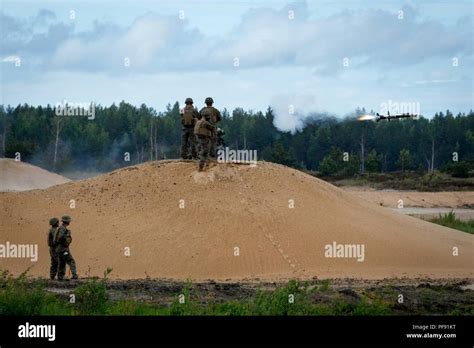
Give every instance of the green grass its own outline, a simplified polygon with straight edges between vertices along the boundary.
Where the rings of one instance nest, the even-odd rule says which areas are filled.
[[[357,303],[350,303],[338,298],[331,303],[319,303],[314,301],[315,294],[327,292],[329,288],[329,282],[324,282],[319,290],[315,287],[310,288],[308,284],[291,281],[273,291],[260,291],[248,299],[219,302],[201,301],[200,293],[192,293],[192,282],[187,282],[181,291],[169,305],[160,305],[132,300],[111,301],[107,295],[106,286],[107,280],[105,275],[103,279],[94,279],[86,282],[74,290],[75,302],[71,304],[69,296],[51,294],[44,290],[44,285],[41,281],[32,283],[27,281],[26,272],[20,276],[16,278],[5,272],[1,273],[0,282],[0,315],[127,315],[200,316],[214,315],[225,316],[275,315],[279,316],[294,315],[384,315],[392,313],[390,307],[384,304],[379,300],[364,298]],[[184,295],[185,302],[180,301],[180,294]]]
[[[451,228],[455,229],[469,233],[474,234],[474,220],[472,219],[468,221],[462,221],[457,218],[456,217],[455,213],[452,211],[444,215],[441,215],[437,218],[431,219],[430,222],[431,222]]]
[[[397,293],[389,286],[378,294],[371,291],[367,292],[363,291],[353,298],[346,298],[332,288],[329,280],[322,281],[317,287],[306,282],[291,281],[273,290],[261,290],[246,298],[238,300],[209,300],[194,287],[191,281],[186,282],[180,291],[176,293],[174,299],[166,304],[150,303],[132,299],[120,300],[115,301],[109,298],[107,290],[107,280],[108,270],[101,279],[93,279],[85,282],[73,290],[75,301],[71,304],[69,294],[53,294],[45,290],[45,283],[41,281],[32,281],[26,278],[26,272],[15,278],[6,271],[0,274],[0,315],[23,315],[27,316],[60,315],[70,316],[81,315],[89,316],[98,315],[141,316],[264,316],[272,315],[281,316],[315,315],[342,316],[400,315],[395,298]],[[472,306],[459,304],[454,306],[447,305],[444,314],[453,315],[474,315]],[[429,304],[439,295],[436,289],[429,289],[420,294],[420,299]]]

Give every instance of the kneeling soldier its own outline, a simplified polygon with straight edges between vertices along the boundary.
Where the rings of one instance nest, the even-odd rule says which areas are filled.
[[[203,170],[208,158],[211,143],[210,145],[212,135],[215,128],[209,121],[211,117],[210,112],[205,108],[201,113],[201,117],[196,123],[194,130],[198,144],[199,148],[199,163],[198,170],[201,171]]]

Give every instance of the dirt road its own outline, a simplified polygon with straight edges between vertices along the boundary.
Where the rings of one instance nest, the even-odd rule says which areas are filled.
[[[441,214],[446,214],[453,210],[457,217],[463,220],[474,219],[474,192],[470,191],[438,192],[397,191],[395,190],[376,190],[364,187],[343,187],[344,190],[353,194],[362,199],[384,207],[388,207],[395,212],[427,219],[437,217]]]

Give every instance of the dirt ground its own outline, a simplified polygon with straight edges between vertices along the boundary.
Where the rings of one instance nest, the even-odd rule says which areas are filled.
[[[159,161],[128,167],[96,177],[39,190],[0,193],[0,243],[39,244],[39,262],[32,263],[29,259],[7,258],[0,259],[0,267],[17,274],[32,266],[30,275],[44,277],[48,276],[49,254],[46,244],[49,217],[70,214],[73,219],[71,226],[73,241],[71,251],[77,262],[80,275],[101,276],[107,267],[113,268],[112,277],[121,279],[158,278],[205,280],[275,280],[325,278],[348,278],[380,279],[397,277],[464,278],[473,276],[474,239],[471,235],[400,214],[358,197],[326,182],[284,166],[260,161],[256,167],[245,165],[215,164],[207,172],[197,173],[195,163],[179,161]],[[328,258],[326,247],[331,247],[338,244],[364,246],[364,257],[359,261],[347,253]],[[453,256],[453,247],[459,251],[457,256]]]
[[[453,310],[461,308],[465,311],[474,306],[474,279],[394,279],[372,280],[350,279],[334,279],[320,280],[314,279],[300,285],[306,285],[308,290],[312,290],[311,301],[316,304],[332,304],[339,300],[356,304],[364,297],[380,299],[392,308],[394,315],[430,315],[446,314]],[[233,301],[244,301],[253,298],[260,292],[272,292],[278,287],[286,285],[278,282],[217,282],[211,281],[188,284],[182,281],[141,279],[143,280],[119,280],[107,281],[107,295],[112,301],[125,300],[134,300],[160,306],[169,306],[182,293],[184,288],[188,288],[193,301],[203,304]],[[77,286],[83,284],[84,280],[67,282],[49,281],[45,283],[45,290],[63,297],[67,299]],[[403,295],[404,301],[399,303],[399,295]]]

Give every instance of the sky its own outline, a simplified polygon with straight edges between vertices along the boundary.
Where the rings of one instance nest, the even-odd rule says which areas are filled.
[[[359,0],[331,1],[235,1],[204,0],[166,1],[91,1],[44,1],[2,0],[0,12],[1,37],[0,54],[1,82],[0,103],[14,105],[25,103],[36,105],[56,104],[65,101],[76,103],[92,102],[108,105],[124,100],[135,105],[144,103],[162,112],[168,103],[183,102],[186,97],[192,97],[199,108],[210,95],[218,108],[264,111],[271,105],[276,114],[275,124],[282,130],[294,130],[301,127],[303,119],[313,113],[327,113],[343,117],[361,106],[379,113],[385,106],[416,105],[415,110],[428,117],[439,111],[467,112],[473,108],[473,22],[474,0],[422,1],[363,1]]]

